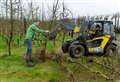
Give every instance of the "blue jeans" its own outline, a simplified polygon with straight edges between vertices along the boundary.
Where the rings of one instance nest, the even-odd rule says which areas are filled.
[[[31,39],[27,39],[26,42],[27,50],[26,54],[28,55],[32,55],[32,40]]]

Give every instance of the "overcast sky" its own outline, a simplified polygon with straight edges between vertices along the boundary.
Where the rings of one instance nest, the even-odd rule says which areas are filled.
[[[78,15],[81,16],[88,16],[103,15],[111,15],[117,12],[120,12],[120,0],[64,0],[65,6],[72,11],[74,17],[77,17]],[[53,5],[54,0],[22,0],[22,3],[24,6],[26,13],[28,12],[29,14],[28,2],[34,1],[32,2],[34,2],[34,6],[38,6],[39,4],[39,7],[43,7],[41,6],[43,2],[44,4],[44,9],[46,13],[44,13],[49,15],[48,8],[49,7],[53,8],[52,7],[52,3]],[[63,2],[63,0],[58,0],[61,2]],[[5,0],[0,0],[0,1],[4,1]],[[3,10],[1,10],[0,13],[2,13],[1,11]],[[0,6],[2,6],[1,3]]]
[[[67,7],[68,8],[73,12],[74,16],[78,16],[78,15],[82,16],[87,15],[94,16],[92,15],[97,15],[112,14],[118,12],[120,12],[120,0],[64,0],[65,4]],[[54,0],[34,0],[34,2],[37,2],[35,3],[40,5],[42,2],[43,1],[44,2],[44,6],[48,6],[49,5],[50,6]],[[32,0],[24,0],[23,2],[26,3],[24,2],[29,2]],[[63,0],[59,0],[61,1]]]

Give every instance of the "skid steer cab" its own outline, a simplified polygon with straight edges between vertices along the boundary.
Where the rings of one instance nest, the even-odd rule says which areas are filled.
[[[85,32],[85,33],[79,35],[79,37],[75,38],[77,39],[66,41],[66,42],[62,44],[62,51],[65,53],[69,53],[69,55],[73,58],[79,58],[81,56],[92,54],[99,54],[112,56],[116,54],[117,52],[117,46],[115,34],[114,30],[113,23],[112,21],[90,21],[88,25],[88,29]]]

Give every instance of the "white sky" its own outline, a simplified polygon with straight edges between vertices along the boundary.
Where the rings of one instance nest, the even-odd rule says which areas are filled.
[[[90,15],[88,16],[101,15],[107,15],[111,14],[111,15],[117,12],[120,12],[120,0],[64,0],[64,2],[65,2],[65,6],[72,11],[72,12],[75,18],[76,17],[79,15],[80,16],[86,16]],[[48,7],[51,7],[52,9],[52,4],[54,0],[22,0],[23,4],[24,5],[25,5],[26,12],[29,11],[27,7],[28,3],[29,2],[33,1],[34,2],[34,6],[37,5],[35,6],[39,5],[41,7],[43,1],[44,5],[45,11],[47,11]],[[63,0],[58,0],[61,2],[63,1]],[[49,14],[49,12],[47,12],[45,13]],[[0,0],[0,1],[4,1],[5,0]]]
[[[73,12],[74,16],[76,16],[81,15],[79,16],[91,15],[89,16],[97,15],[112,14],[118,12],[120,12],[120,0],[64,0],[66,7],[67,5],[67,9],[68,8]],[[49,5],[50,6],[54,0],[33,0],[38,3],[35,3],[41,5],[42,1],[44,2],[44,6],[48,6]],[[32,0],[28,0],[24,1],[26,0],[22,1],[25,3],[25,2],[29,2]],[[59,0],[62,1],[63,1],[63,0]]]
[[[105,14],[109,14],[114,13],[120,11],[120,0],[66,0],[71,2],[68,3],[69,8],[70,6],[75,13],[76,11],[76,16],[77,14],[84,15],[94,15]]]

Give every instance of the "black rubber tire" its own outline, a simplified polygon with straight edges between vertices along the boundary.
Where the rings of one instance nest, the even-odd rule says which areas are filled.
[[[70,44],[69,42],[66,42],[62,44],[62,49],[63,53],[67,53],[69,48]]]
[[[69,49],[69,51],[70,57],[75,58],[79,58],[84,55],[85,55],[85,49],[83,45],[77,44],[79,45],[71,45]]]

